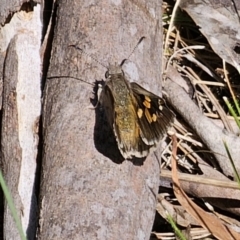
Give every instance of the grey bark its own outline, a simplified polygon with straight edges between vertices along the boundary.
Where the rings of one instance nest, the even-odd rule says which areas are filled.
[[[1,145],[2,157],[2,161],[4,169],[4,174],[5,180],[11,192],[15,206],[20,217],[23,206],[18,192],[18,184],[20,175],[21,163],[21,157],[22,153],[18,137],[18,119],[16,99],[16,94],[17,72],[18,63],[16,59],[16,54],[14,50],[14,41],[10,48],[6,61],[5,69],[6,69],[5,79],[3,100],[4,104],[2,130],[2,138]],[[11,234],[10,239],[20,239],[19,234],[10,212],[10,211],[5,201],[4,222],[4,232],[6,229],[11,230]]]
[[[29,239],[34,239],[36,231],[37,221],[37,211],[35,189],[35,174],[37,163],[38,137],[38,132],[41,103],[40,80],[41,69],[40,54],[39,55],[41,36],[40,7],[39,5],[30,11],[23,10],[13,14],[6,24],[0,29],[1,69],[1,78],[3,81],[3,96],[1,100],[2,104],[1,127],[1,170],[3,171],[5,180],[17,210],[17,214],[20,219],[24,232]],[[12,215],[5,201],[4,212],[4,239],[20,239],[20,235],[13,220]]]
[[[234,175],[233,169],[229,160],[225,149],[222,141],[226,141],[237,170],[239,173],[240,167],[240,160],[239,162],[240,148],[239,150],[240,142],[239,137],[235,135],[223,130],[214,124],[211,120],[204,116],[198,108],[196,104],[192,102],[191,98],[188,95],[179,85],[170,80],[167,80],[165,86],[165,90],[168,96],[168,100],[171,104],[198,135],[210,150],[211,150],[223,172],[227,176],[233,177]],[[172,79],[176,79],[178,77],[176,74],[168,73],[167,75]]]
[[[159,163],[152,155],[148,157],[142,166],[126,160],[119,164],[120,156],[112,133],[104,120],[102,110],[98,108],[94,110],[88,107],[94,107],[90,100],[92,89],[87,83],[67,78],[50,78],[47,82],[44,93],[43,122],[44,149],[41,190],[41,215],[38,239],[149,239],[155,213],[156,200],[159,178]],[[102,63],[106,65],[110,62],[116,62],[120,64],[123,59],[127,58],[141,37],[146,36],[144,42],[135,50],[124,69],[130,80],[136,81],[159,95],[161,75],[161,1],[98,1],[92,2],[80,0],[71,3],[64,1],[59,2],[57,14],[51,60],[48,77],[59,76],[68,76],[77,77],[92,83],[97,79],[101,81],[106,70],[92,58],[67,46],[74,43],[87,53],[93,55]]]
[[[15,0],[9,0],[11,1],[6,0],[2,0],[1,2],[0,15],[0,24],[3,25],[6,21],[7,17],[11,16],[13,13],[19,11],[23,3],[27,1],[25,0],[19,0],[21,1]]]
[[[26,10],[26,7],[29,11],[30,4],[32,8],[33,7],[38,3],[39,5],[42,1],[41,0],[37,0],[33,2],[28,3],[30,2],[27,0],[1,0],[0,15],[0,22],[1,26],[8,23],[11,18],[14,14],[15,13],[21,10]]]

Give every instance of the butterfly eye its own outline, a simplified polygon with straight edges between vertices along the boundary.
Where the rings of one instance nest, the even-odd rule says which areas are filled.
[[[106,80],[109,76],[109,72],[108,70],[105,74],[105,75]]]

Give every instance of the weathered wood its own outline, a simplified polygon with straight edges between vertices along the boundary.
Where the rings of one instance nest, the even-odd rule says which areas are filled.
[[[93,106],[90,101],[92,89],[90,85],[69,78],[51,79],[47,81],[44,95],[43,124],[44,149],[41,192],[41,216],[39,234],[39,239],[149,239],[155,213],[156,197],[159,179],[159,163],[152,155],[140,166],[130,161],[123,161],[122,164],[117,164],[121,158],[114,139],[108,132],[109,128],[105,122],[101,120],[102,110],[98,108],[94,110],[88,107]],[[85,54],[81,54],[74,49],[67,47],[71,44],[75,44],[89,54],[93,54],[99,61],[108,66],[108,62],[120,62],[129,55],[140,38],[146,36],[142,44],[138,47],[123,67],[129,77],[159,95],[161,76],[161,2],[152,0],[148,1],[99,1],[92,4],[88,1],[79,0],[71,3],[64,1],[59,2],[52,52],[52,56],[48,76],[68,76],[77,77],[93,83],[95,79],[101,80],[104,76],[106,69]]]
[[[216,125],[209,119],[205,116],[202,113],[198,108],[195,103],[192,102],[190,98],[184,90],[177,84],[170,80],[165,82],[165,90],[168,96],[168,100],[176,109],[179,113],[198,135],[206,145],[213,153],[217,161],[223,172],[227,176],[234,176],[233,168],[232,167],[223,144],[223,141],[225,141],[229,147],[232,159],[233,159],[237,171],[240,171],[240,163],[239,159],[240,151],[239,147],[240,145],[240,141],[239,137],[235,135],[222,130],[221,128]],[[172,74],[172,72],[168,72],[167,76],[172,79],[176,79],[178,77],[177,74]],[[185,103],[189,103],[186,105]]]
[[[9,0],[11,1],[6,0],[2,0],[1,2],[0,15],[0,23],[2,26],[5,22],[6,24],[6,20],[9,21],[10,16],[16,12],[20,10],[22,4],[28,0],[19,0],[21,1],[15,0]]]
[[[21,210],[23,207],[19,194],[18,190],[18,186],[20,174],[22,153],[19,141],[18,134],[19,131],[18,126],[18,115],[16,99],[17,72],[18,64],[16,53],[14,48],[15,40],[11,46],[10,46],[6,60],[6,65],[5,65],[7,73],[5,75],[4,93],[3,98],[4,106],[3,110],[2,127],[2,138],[1,142],[2,160],[4,169],[4,177],[10,191],[15,204],[16,209],[19,216],[21,215]],[[4,231],[7,229],[11,229],[11,235],[10,239],[20,239],[18,231],[10,213],[9,207],[5,203],[4,220]],[[7,237],[9,235],[6,233]]]
[[[38,130],[41,106],[41,91],[40,87],[41,65],[39,52],[41,39],[40,8],[38,5],[33,12],[28,13],[24,11],[19,12],[14,15],[9,23],[1,29],[2,37],[0,43],[1,47],[5,45],[5,48],[1,48],[5,57],[4,61],[3,82],[3,109],[1,123],[1,147],[2,163],[5,179],[13,199],[24,230],[29,239],[34,239],[37,223],[37,212],[35,186],[35,175],[37,163],[38,139]],[[20,235],[12,218],[9,208],[5,203],[4,218],[4,239],[20,239]]]

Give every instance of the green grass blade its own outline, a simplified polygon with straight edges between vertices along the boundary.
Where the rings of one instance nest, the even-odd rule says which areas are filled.
[[[17,214],[17,212],[15,206],[13,202],[13,200],[8,189],[2,174],[1,169],[0,171],[0,183],[5,197],[10,210],[13,218],[17,226],[17,228],[19,232],[21,239],[22,240],[27,240],[25,234],[24,234],[21,222]]]
[[[225,148],[230,161],[234,172],[234,174],[240,188],[240,178],[235,166],[235,165],[232,158],[228,147],[226,141],[223,140],[224,146]]]
[[[180,240],[187,240],[181,231],[180,229],[179,231],[179,229],[175,223],[172,217],[170,217],[172,216],[167,214],[166,216],[168,221],[171,225],[175,233]]]
[[[238,101],[235,99],[234,98],[234,103],[238,113],[238,116],[240,116],[240,107]]]
[[[225,102],[232,116],[233,116],[235,121],[239,128],[240,128],[240,122],[237,115],[236,114],[234,110],[226,97],[223,97],[223,99]]]

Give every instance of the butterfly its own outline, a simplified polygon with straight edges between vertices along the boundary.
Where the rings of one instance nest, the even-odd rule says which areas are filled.
[[[142,158],[146,157],[149,153],[155,149],[160,141],[167,132],[168,128],[172,126],[175,116],[175,114],[168,108],[164,99],[148,91],[135,82],[129,82],[126,78],[122,67],[126,59],[125,58],[120,65],[116,63],[114,64],[110,64],[105,75],[106,79],[101,87],[101,91],[98,95],[100,104],[105,111],[109,124],[113,129],[120,152],[125,159]],[[135,49],[145,37],[142,37],[129,56],[128,59]],[[69,45],[79,50],[83,52],[83,50],[75,45]],[[94,57],[86,53],[86,54],[90,56],[99,63]],[[101,62],[100,64],[105,67]]]
[[[106,80],[102,87],[99,99],[100,104],[102,105],[106,113],[108,121],[114,132],[120,152],[125,159],[142,158],[146,157],[149,153],[155,149],[160,141],[164,136],[169,128],[173,123],[175,115],[167,106],[164,99],[148,91],[135,82],[129,82],[126,78],[122,67],[123,61],[121,65],[115,64],[109,66],[106,75]]]

